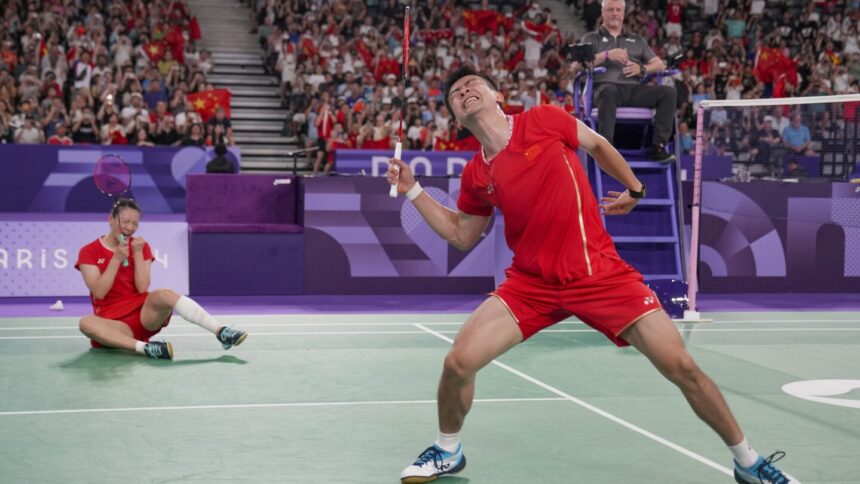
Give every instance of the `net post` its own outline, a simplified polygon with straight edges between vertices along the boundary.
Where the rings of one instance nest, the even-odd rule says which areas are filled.
[[[690,253],[687,266],[688,274],[687,278],[688,290],[688,307],[684,315],[684,320],[700,320],[700,315],[696,307],[697,283],[697,272],[698,250],[700,207],[701,199],[701,177],[703,146],[704,122],[704,103],[700,102],[697,108],[696,117],[696,132],[692,205]]]

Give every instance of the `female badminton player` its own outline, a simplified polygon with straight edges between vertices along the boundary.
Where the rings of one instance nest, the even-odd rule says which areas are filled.
[[[75,268],[79,270],[89,291],[94,312],[79,321],[79,330],[91,340],[91,345],[96,348],[106,347],[130,350],[155,359],[173,359],[173,348],[170,342],[149,340],[170,322],[171,314],[175,312],[185,319],[213,333],[225,350],[240,344],[247,338],[247,333],[220,324],[195,301],[168,288],[159,289],[149,292],[151,265],[154,258],[150,246],[142,237],[135,235],[140,224],[141,212],[139,206],[132,199],[120,198],[114,203],[108,218],[109,232],[80,249]]]

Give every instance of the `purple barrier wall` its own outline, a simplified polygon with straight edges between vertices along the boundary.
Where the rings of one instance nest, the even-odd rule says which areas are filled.
[[[474,152],[458,151],[435,151],[431,152],[407,150],[402,153],[402,159],[410,165],[414,173],[420,176],[459,176],[465,165],[473,156]],[[338,150],[334,153],[336,158],[335,167],[337,172],[345,174],[365,174],[371,176],[384,176],[388,168],[388,161],[393,155],[393,150]]]
[[[742,292],[765,293],[829,293],[860,292],[860,185],[820,180],[801,183],[768,182],[736,183],[704,182],[703,187],[700,239],[700,289],[708,293],[735,293]],[[685,189],[691,192],[691,183],[685,183]]]
[[[88,291],[80,274],[74,267],[80,248],[108,231],[107,212],[100,214],[76,214],[0,213],[0,297],[61,296],[86,296]],[[151,288],[170,287],[183,294],[188,293],[188,239],[187,226],[181,215],[144,215],[138,233],[151,245],[155,259],[152,266],[152,279]]]
[[[160,213],[183,213],[185,209],[185,180],[188,173],[205,173],[205,164],[214,157],[213,148],[183,147],[148,147],[91,145],[69,146],[2,144],[0,150],[0,212],[87,212],[108,213],[112,200],[97,190],[91,178],[96,160],[107,154],[117,154],[128,163],[132,171],[132,186],[127,195],[135,198],[147,214]],[[238,148],[231,147],[228,155],[238,164],[240,153]]]
[[[473,294],[490,291],[494,288],[495,262],[495,243],[494,224],[490,224],[487,235],[470,251],[459,251],[435,234],[420,216],[414,206],[402,196],[393,199],[388,196],[388,185],[384,179],[368,177],[305,178],[305,246],[304,291],[309,294]],[[420,181],[429,195],[454,209],[459,192],[459,179],[424,178]]]
[[[474,153],[470,151],[453,152],[449,151],[428,152],[407,150],[402,153],[403,160],[409,163],[416,174],[426,176],[459,176],[466,162],[471,159]],[[388,150],[336,150],[336,169],[338,173],[349,174],[363,174],[371,176],[384,176],[387,169],[388,160],[394,153]],[[732,176],[732,159],[728,156],[704,156],[703,161],[703,179],[710,180],[718,180]],[[682,169],[686,175],[685,179],[692,179],[694,157],[690,155],[681,156]]]
[[[728,156],[703,156],[702,165],[702,180],[717,180],[732,177],[732,157]],[[694,173],[694,156],[690,155],[682,155],[680,158],[681,162],[682,176],[682,180],[692,180]]]
[[[302,293],[303,242],[300,209],[301,186],[296,177],[271,174],[218,175],[188,175],[188,195],[186,216],[190,232],[190,290],[193,295],[277,295]]]
[[[298,213],[301,208],[299,203],[300,185],[297,178],[291,175],[261,174],[205,174],[201,175],[195,174],[187,177],[187,207],[186,218],[193,233],[203,231],[229,233],[296,233],[301,232],[301,218]]]

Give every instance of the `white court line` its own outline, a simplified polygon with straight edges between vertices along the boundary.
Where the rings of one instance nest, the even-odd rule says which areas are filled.
[[[184,406],[137,407],[98,408],[25,411],[6,411],[0,412],[0,416],[43,415],[62,414],[97,413],[126,412],[173,411],[181,410],[239,409],[270,408],[321,407],[364,406],[391,405],[424,404],[437,404],[436,400],[397,400],[393,401],[367,401],[345,402],[303,402],[281,403],[255,404],[194,405]],[[544,398],[513,398],[491,399],[475,399],[476,403],[541,402],[546,401],[564,401],[564,398],[546,397]]]
[[[237,323],[243,328],[266,327],[280,328],[297,327],[391,327],[413,326],[414,322],[286,322],[252,323]],[[705,329],[712,324],[718,325],[729,324],[766,324],[775,323],[779,324],[820,323],[855,323],[860,324],[860,319],[852,320],[786,320],[759,320],[715,321],[711,323],[690,322],[672,321],[679,326],[694,326]],[[73,325],[53,326],[28,326],[0,327],[0,331],[51,330],[78,330],[78,324]],[[465,321],[443,322],[421,323],[430,326],[461,326]],[[554,326],[570,325],[585,326],[582,321],[561,321]],[[180,317],[176,317],[176,321],[185,321]]]
[[[266,327],[372,327],[378,326],[383,327],[391,326],[395,327],[412,326],[414,322],[313,322],[257,323],[237,323],[243,328]],[[786,324],[805,323],[809,324],[816,323],[855,323],[860,324],[860,319],[835,319],[829,320],[825,319],[793,320],[779,319],[781,320],[718,320],[711,323],[689,322],[674,321],[677,326],[696,326],[703,329],[712,324],[716,325],[733,324]],[[49,330],[78,330],[78,325],[68,325],[66,326],[30,326],[0,327],[0,331]],[[461,326],[465,320],[454,322],[440,322],[420,323],[429,326]],[[567,325],[576,325],[581,326],[586,324],[580,321],[561,321],[554,326]],[[178,316],[176,320],[182,320]]]
[[[629,422],[605,411],[524,373],[494,359],[491,363],[509,372],[586,409],[623,426],[704,464],[729,476],[733,476],[733,471],[709,459]],[[416,322],[415,326],[453,345],[453,340]]]
[[[768,324],[777,323],[781,324],[790,323],[860,323],[860,318],[855,319],[786,319],[764,320],[724,320],[718,319],[714,321],[714,324],[740,323],[745,324]],[[677,322],[677,324],[700,324],[702,323],[691,322]]]
[[[345,331],[293,332],[250,332],[249,336],[331,336],[354,335],[389,335],[424,334],[424,331]],[[860,327],[855,328],[694,328],[692,332],[726,333],[740,332],[860,332]],[[0,341],[7,340],[40,340],[85,339],[85,335],[73,335],[25,336],[0,336]],[[551,329],[543,330],[538,334],[555,333],[590,333],[599,334],[595,329]],[[210,333],[203,332],[199,333],[177,333],[163,332],[158,335],[169,338],[180,337],[213,337]],[[440,334],[457,334],[458,330],[439,331]],[[690,328],[680,328],[684,331]]]

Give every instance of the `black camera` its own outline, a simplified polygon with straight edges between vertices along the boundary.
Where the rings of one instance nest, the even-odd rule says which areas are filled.
[[[594,46],[590,43],[580,43],[578,44],[573,44],[569,46],[569,56],[570,60],[583,64],[594,62],[595,54]]]

